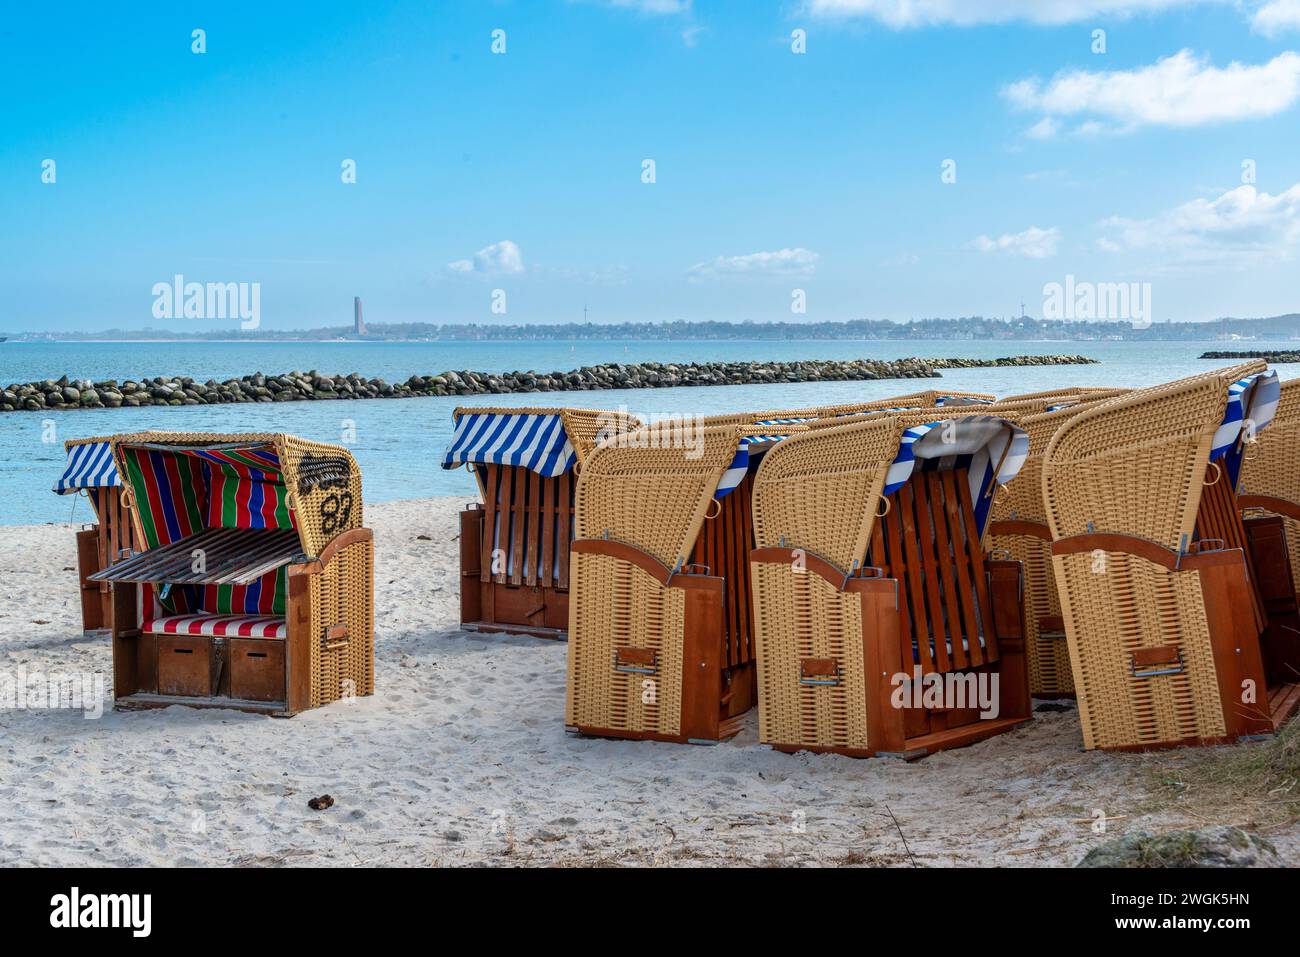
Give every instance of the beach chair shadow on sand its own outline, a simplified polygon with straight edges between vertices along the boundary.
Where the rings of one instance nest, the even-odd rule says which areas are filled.
[[[130,513],[137,551],[89,577],[110,584],[115,705],[120,709],[165,707],[172,704],[229,708],[282,716],[374,692],[373,539],[363,524],[361,474],[348,450],[280,434],[217,435],[196,433],[159,432],[116,435],[109,444],[122,482],[122,505]]]

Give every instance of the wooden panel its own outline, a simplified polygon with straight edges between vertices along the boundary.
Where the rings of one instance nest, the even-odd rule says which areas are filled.
[[[286,710],[291,714],[311,708],[312,675],[311,670],[311,643],[317,639],[311,632],[311,604],[310,578],[305,574],[290,574],[287,615],[287,636],[285,640],[286,668]]]
[[[723,581],[713,576],[680,575],[673,578],[672,586],[685,588],[685,627],[683,636],[681,737],[688,741],[719,741],[722,691],[722,647],[720,639],[723,627]]]
[[[460,601],[460,619],[462,623],[474,622],[482,619],[481,578],[485,510],[481,508],[470,508],[460,512],[460,532],[459,545],[461,578]]]
[[[1250,617],[1240,612],[1249,602],[1251,587],[1247,581],[1244,557],[1238,551],[1230,551],[1236,560],[1230,563],[1217,563],[1200,569],[1200,580],[1226,731],[1229,737],[1273,731],[1268,706],[1267,689],[1257,632]]]
[[[484,523],[480,558],[481,562],[480,580],[486,582],[495,579],[492,568],[493,554],[496,544],[500,521],[499,508],[500,483],[501,469],[495,465],[482,465],[475,468],[485,470],[483,476],[484,500]]]
[[[81,605],[84,631],[90,631],[105,627],[104,602],[100,589],[107,589],[107,584],[88,581],[88,577],[101,570],[101,526],[77,532],[76,539],[80,585]]]
[[[229,694],[232,698],[256,701],[284,701],[286,692],[285,641],[277,639],[259,639],[231,638],[229,642]]]
[[[213,694],[212,657],[213,642],[211,638],[199,636],[159,635],[157,639],[157,654],[158,693],[164,695],[209,697]]]

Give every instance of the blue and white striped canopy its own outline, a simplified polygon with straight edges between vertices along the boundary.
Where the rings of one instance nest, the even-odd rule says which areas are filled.
[[[767,434],[742,437],[732,461],[724,473],[714,494],[714,499],[720,499],[731,493],[741,483],[748,471],[751,463],[750,446],[777,442],[788,436],[788,432],[783,433],[778,426],[812,421],[815,417],[794,417],[762,420],[754,424],[760,427],[774,426],[772,434]]]
[[[67,446],[67,463],[63,475],[52,489],[61,495],[75,492],[82,489],[91,489],[121,486],[121,481],[111,454],[110,444],[106,442],[92,442]]]
[[[577,459],[560,414],[505,413],[463,413],[456,424],[456,429],[443,456],[442,467],[448,469],[467,463],[523,466],[546,477],[555,477],[569,472]]]
[[[970,396],[948,396],[942,395],[937,397],[936,406],[957,406],[983,404],[991,404],[994,400],[986,398],[982,398]]]
[[[1029,440],[1026,432],[1004,419],[994,416],[972,415],[911,427],[904,431],[896,458],[888,470],[883,495],[891,494],[905,485],[920,461],[922,469],[942,470],[963,467],[968,468],[968,482],[978,530],[983,532],[993,497],[987,494],[993,485],[1004,485],[1021,471],[1029,450]]]
[[[1244,443],[1253,440],[1254,434],[1268,426],[1275,416],[1280,396],[1280,382],[1275,371],[1271,370],[1249,376],[1233,383],[1228,389],[1228,402],[1223,419],[1212,441],[1210,460],[1215,461],[1222,458],[1231,484],[1236,486],[1242,459]]]

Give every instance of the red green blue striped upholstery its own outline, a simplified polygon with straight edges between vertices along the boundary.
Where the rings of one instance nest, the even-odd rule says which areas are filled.
[[[266,445],[235,449],[168,449],[122,446],[124,476],[134,493],[145,544],[150,548],[177,541],[209,527],[264,528],[296,528],[275,449]],[[193,612],[227,615],[285,615],[287,603],[287,569],[280,568],[247,585],[176,586],[164,597],[158,589],[157,603],[162,610],[177,614]]]

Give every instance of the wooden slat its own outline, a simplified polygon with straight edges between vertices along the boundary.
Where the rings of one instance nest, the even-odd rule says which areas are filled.
[[[218,528],[207,529],[179,541],[152,549],[123,560],[91,577],[96,581],[141,582],[205,585],[230,584],[247,584],[301,556],[301,545],[295,529],[256,529]],[[204,551],[206,572],[193,572],[193,552],[197,549]]]
[[[901,614],[900,643],[902,647],[904,667],[910,670],[914,661],[910,643],[914,631],[910,611],[910,594],[907,587],[906,570],[906,559],[902,544],[901,511],[901,496],[896,492],[889,497],[890,507],[884,519],[886,526],[886,540],[888,544],[888,559],[882,563],[887,576],[898,580],[899,606]]]
[[[557,546],[555,538],[555,521],[557,506],[556,494],[559,482],[554,478],[547,478],[541,485],[541,538],[539,579],[543,587],[550,587],[554,585],[555,563]]]
[[[524,537],[526,510],[527,480],[526,476],[531,470],[520,467],[511,467],[512,479],[512,488],[510,502],[510,520],[511,524],[509,550],[510,582],[515,586],[521,585],[523,581],[524,547]]]
[[[962,577],[956,566],[955,555],[960,550],[961,530],[952,528],[949,523],[947,490],[942,480],[943,472],[929,472],[926,477],[930,487],[931,512],[936,534],[936,544],[939,572],[945,603],[947,631],[951,645],[951,660],[954,671],[968,667],[968,654],[964,647],[960,594],[969,594],[969,582]]]
[[[559,576],[557,587],[565,589],[569,588],[569,558],[570,544],[573,538],[572,513],[572,490],[571,473],[566,472],[559,477],[558,491],[557,544],[558,554]]]
[[[970,664],[983,664],[983,655],[979,645],[979,630],[976,603],[975,574],[971,565],[969,544],[966,540],[965,525],[961,516],[961,497],[956,485],[966,482],[964,475],[960,476],[951,471],[944,471],[942,475],[945,494],[945,509],[952,540],[957,579],[959,583],[958,596],[962,609],[961,621],[963,635],[968,639],[966,655]]]
[[[541,519],[540,496],[541,477],[536,471],[529,469],[527,521],[527,549],[525,569],[525,583],[529,585],[546,584],[545,580],[540,577],[538,565],[539,541],[541,534]]]
[[[943,583],[936,550],[939,533],[934,523],[931,474],[920,473],[913,484],[922,579],[933,636],[933,653],[936,668],[943,673],[949,670],[949,659],[946,637],[948,632],[945,626],[942,595]]]
[[[481,550],[481,567],[480,580],[485,583],[493,579],[492,569],[493,552],[496,546],[496,529],[499,518],[500,468],[494,464],[475,466],[486,470],[484,481],[484,505],[483,544]]]
[[[984,643],[981,650],[979,635],[969,635],[969,643],[972,660],[979,664],[981,656],[986,663],[998,658],[996,633],[994,626],[987,577],[984,567],[983,551],[975,521],[975,512],[971,501],[965,471],[960,471],[955,476],[955,484],[958,492],[961,512],[966,531],[965,540],[980,613],[979,617]]]
[[[904,574],[912,600],[913,636],[923,673],[929,673],[935,670],[929,637],[929,622],[920,571],[922,567],[919,552],[919,540],[914,508],[913,484],[910,480],[897,492],[903,546]],[[936,634],[941,634],[941,629],[936,629]],[[905,662],[911,654],[905,655]]]

